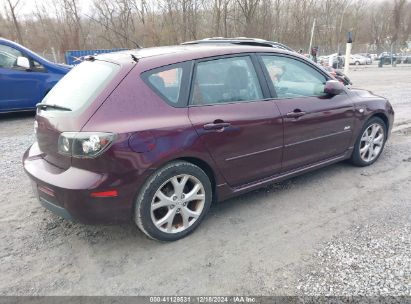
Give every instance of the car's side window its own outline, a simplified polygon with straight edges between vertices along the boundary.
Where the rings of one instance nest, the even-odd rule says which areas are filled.
[[[298,60],[282,56],[268,55],[266,56],[261,56],[262,60],[277,95],[277,98],[282,99],[301,97],[318,96],[324,96],[324,88],[327,78],[322,74],[307,64]]]
[[[18,57],[23,55],[21,52],[11,47],[4,45],[0,45],[0,68],[4,68],[11,69],[16,68],[17,58]]]
[[[195,71],[192,94],[190,103],[193,105],[201,105],[259,100],[264,98],[258,78],[252,62],[249,56],[234,57],[217,59],[206,61],[202,61],[197,64]]]
[[[166,99],[173,104],[177,104],[179,100],[179,96],[181,87],[183,70],[182,66],[175,66],[175,65],[169,69],[162,69],[159,71],[149,72],[147,79],[150,84]]]

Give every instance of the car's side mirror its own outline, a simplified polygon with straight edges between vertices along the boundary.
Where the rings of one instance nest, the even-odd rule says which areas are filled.
[[[26,70],[30,70],[30,63],[28,59],[28,58],[20,56],[18,57],[17,58],[16,64],[19,68],[20,67]]]
[[[344,90],[344,87],[339,81],[335,80],[330,80],[326,82],[324,89],[324,93],[325,93],[330,96],[333,96],[341,94]]]

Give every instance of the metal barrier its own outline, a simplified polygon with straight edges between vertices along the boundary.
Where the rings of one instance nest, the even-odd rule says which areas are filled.
[[[70,50],[65,52],[65,60],[66,64],[70,65],[74,65],[78,64],[82,62],[85,56],[101,54],[106,53],[116,52],[125,50],[127,49],[120,48],[117,48],[113,49],[108,49],[88,50]]]

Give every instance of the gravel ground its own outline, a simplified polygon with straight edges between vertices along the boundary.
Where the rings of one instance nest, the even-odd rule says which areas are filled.
[[[370,167],[356,168],[344,162],[235,198],[212,207],[209,215],[195,233],[178,242],[163,244],[149,240],[132,224],[116,226],[87,226],[63,220],[40,207],[31,191],[30,184],[21,167],[21,158],[24,151],[32,142],[33,118],[31,114],[8,115],[0,117],[0,188],[2,192],[0,199],[0,295],[293,295],[411,295],[410,250],[411,218],[411,129],[406,124],[411,118],[410,81],[411,67],[400,69],[369,67],[353,70],[351,76],[356,86],[370,89],[379,94],[389,97],[396,111],[398,131],[392,135],[379,161]]]
[[[325,243],[323,248],[319,249],[316,255],[314,263],[309,267],[310,271],[301,279],[297,288],[305,295],[322,295],[331,296],[336,294],[345,296],[356,295],[365,296],[369,295],[394,296],[411,295],[411,257],[410,253],[411,243],[411,209],[409,204],[404,208],[389,210],[383,218],[379,217],[359,226],[352,226],[344,235],[335,236],[330,241]]]

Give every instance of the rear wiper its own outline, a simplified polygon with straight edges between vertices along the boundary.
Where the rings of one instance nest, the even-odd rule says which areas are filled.
[[[36,108],[45,109],[50,108],[58,110],[67,111],[72,111],[72,109],[62,106],[61,106],[54,104],[50,104],[38,103],[37,105],[36,103]]]

